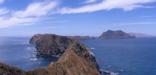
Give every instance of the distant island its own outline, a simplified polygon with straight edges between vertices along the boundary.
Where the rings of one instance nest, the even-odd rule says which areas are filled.
[[[136,38],[136,36],[132,35],[121,30],[114,31],[112,30],[108,30],[108,31],[101,33],[103,34],[99,36],[99,39],[123,39]]]
[[[138,37],[135,33],[131,34],[133,33],[128,33],[121,30],[115,30],[117,31],[113,30],[107,30],[107,31],[102,33],[101,35],[96,37],[94,36],[66,36],[69,38],[76,40],[82,40],[95,39],[124,39],[137,38]]]

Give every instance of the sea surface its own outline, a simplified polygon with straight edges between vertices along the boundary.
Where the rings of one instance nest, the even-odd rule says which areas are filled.
[[[106,40],[89,40],[83,41],[88,47],[92,48],[92,50],[95,54],[96,57],[99,64],[102,69],[109,70],[118,73],[118,75],[156,75],[156,38],[138,38],[136,39],[130,39]]]
[[[41,67],[45,67],[50,63],[52,62],[50,61],[55,61],[58,59],[56,58],[51,59],[47,58],[40,58],[36,57],[36,51],[34,47],[35,46],[33,46],[29,44],[29,39],[31,38],[26,37],[28,38],[22,37],[0,37],[0,62],[1,62],[11,65],[15,66],[24,70],[30,70]]]
[[[81,42],[85,44],[85,45],[91,48],[95,55],[98,63],[99,63],[100,68],[106,70],[114,72],[118,74],[119,75],[156,75],[156,38],[138,38],[136,39],[129,39],[103,40],[85,40]],[[56,61],[56,58],[52,59],[38,58],[34,55],[36,54],[35,49],[32,45],[29,44],[29,39],[31,38],[15,37],[0,37],[0,62],[6,63],[11,65],[16,66],[22,69],[27,70],[31,70],[40,67],[45,67],[52,61]]]

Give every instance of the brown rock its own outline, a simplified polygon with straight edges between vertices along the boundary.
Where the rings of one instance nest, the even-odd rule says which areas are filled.
[[[31,38],[30,43],[35,45],[35,46],[37,50],[37,55],[40,56],[49,57],[53,55],[62,55],[65,49],[67,49],[67,48],[73,41],[73,40],[68,38],[64,36],[60,36],[53,34],[38,34],[36,35],[35,35]]]

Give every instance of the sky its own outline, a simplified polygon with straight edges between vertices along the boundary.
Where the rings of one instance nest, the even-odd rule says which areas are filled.
[[[0,0],[0,36],[31,36],[35,34],[44,33],[48,33],[62,35],[75,35],[98,36],[103,32],[107,30],[122,30],[126,32],[130,32],[143,33],[156,36],[156,0]]]

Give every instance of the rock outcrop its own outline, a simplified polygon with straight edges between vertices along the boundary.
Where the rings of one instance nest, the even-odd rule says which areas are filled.
[[[32,73],[36,75],[44,75],[42,74],[47,75],[100,75],[98,68],[98,66],[96,62],[95,57],[94,57],[91,55],[86,47],[80,44],[76,43],[71,45],[69,45],[71,46],[67,48],[61,57],[60,57],[58,61],[54,63],[49,65],[47,69],[41,70],[40,69],[38,70],[33,71]]]
[[[73,40],[70,39],[63,36],[53,35],[46,34],[44,35],[38,35],[34,37],[31,39],[31,43],[33,43],[35,44],[36,48],[48,49],[49,50],[49,46],[45,46],[47,45],[47,43],[43,41],[46,41],[51,44],[50,46],[55,46],[57,47],[53,47],[56,48],[58,49],[56,50],[63,49],[63,52],[59,53],[61,54],[59,59],[56,62],[49,64],[47,68],[39,68],[32,71],[28,71],[28,72],[15,68],[2,64],[5,66],[1,66],[0,64],[0,75],[100,75],[100,71],[99,70],[98,65],[94,56],[91,54],[89,49],[87,48],[82,44],[77,41]],[[50,55],[50,54],[45,52],[49,52],[47,51],[40,53],[41,51],[37,50],[39,51],[39,54]],[[43,46],[48,47],[48,48],[42,48]],[[36,44],[40,43],[40,45],[36,45]],[[63,48],[59,48],[61,46],[63,46]],[[54,49],[52,47],[51,51],[52,50]],[[41,47],[36,47],[38,46],[40,46]],[[44,37],[45,35],[46,37],[46,38]],[[54,38],[55,36],[55,40]],[[58,44],[59,42],[59,46]],[[50,53],[52,54],[54,53]],[[64,41],[61,41],[62,40]],[[52,44],[51,43],[52,41]]]
[[[24,70],[19,69],[15,67],[12,67],[8,65],[1,63],[0,64],[0,75],[27,75],[29,73],[22,71]]]
[[[36,35],[35,35],[31,38],[30,43],[35,45],[35,46],[37,50],[37,55],[40,56],[48,57],[54,55],[62,55],[65,49],[67,49],[68,46],[73,43],[73,40],[68,38],[64,36],[60,36],[53,34],[38,34]]]
[[[98,38],[103,39],[123,39],[134,38],[136,37],[132,35],[127,33],[120,30],[116,31],[109,30],[107,31],[102,33],[102,35]]]

